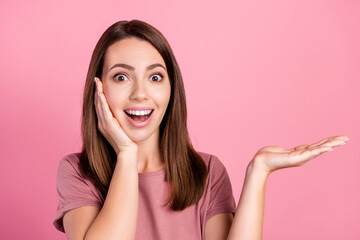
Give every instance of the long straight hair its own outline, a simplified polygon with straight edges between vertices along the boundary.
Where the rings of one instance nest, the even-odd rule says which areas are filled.
[[[84,91],[83,100],[82,123],[81,127],[83,143],[80,159],[80,168],[83,175],[91,180],[101,193],[105,199],[113,172],[115,167],[117,157],[115,151],[97,127],[97,116],[93,102],[95,91],[94,76],[101,78],[104,61],[104,56],[109,46],[122,39],[134,37],[138,39],[147,41],[153,45],[164,59],[170,80],[171,92],[169,103],[163,119],[160,125],[160,138],[159,143],[162,160],[166,166],[166,174],[165,181],[167,181],[171,190],[166,203],[174,210],[182,210],[191,205],[199,201],[204,191],[208,172],[204,161],[201,157],[194,149],[189,138],[187,127],[187,111],[184,86],[181,73],[174,55],[169,44],[161,32],[149,24],[139,20],[134,20],[130,21],[120,21],[115,23],[106,30],[100,38],[93,52],[89,66]]]

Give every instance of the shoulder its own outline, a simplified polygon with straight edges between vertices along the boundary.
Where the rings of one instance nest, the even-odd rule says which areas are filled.
[[[205,162],[208,168],[207,184],[203,198],[204,198],[204,207],[205,215],[204,223],[213,216],[220,213],[226,213],[230,212],[234,213],[236,208],[235,200],[233,196],[231,182],[229,176],[225,167],[218,157],[212,154],[202,152],[198,152]]]
[[[97,200],[102,201],[104,200],[100,192],[96,187],[92,181],[92,179],[85,177],[80,169],[80,161],[81,153],[77,152],[78,153],[72,153],[65,156],[60,160],[58,169],[57,174],[57,190],[60,196],[65,197],[69,199],[73,199],[81,197],[89,198],[89,196],[95,196]]]
[[[77,208],[83,206],[95,206],[101,208],[104,200],[101,194],[95,186],[90,179],[85,178],[82,174],[80,170],[80,153],[71,153],[61,158],[59,164],[57,174],[57,182],[56,186],[58,195],[58,206],[56,214],[53,223],[58,230],[64,231],[62,219],[66,212],[72,209]]]
[[[209,173],[214,172],[224,171],[225,170],[225,166],[223,164],[219,159],[218,157],[214,155],[209,153],[201,152],[198,151],[197,153],[201,156],[205,163],[208,169]]]
[[[65,156],[61,158],[59,164],[57,173],[57,177],[60,178],[64,176],[65,175],[71,174],[71,175],[75,174],[76,175],[81,176],[80,165],[80,153],[78,152],[76,153],[72,153]]]
[[[71,153],[66,155],[60,159],[60,163],[59,166],[73,166],[71,167],[77,168],[79,167],[80,159],[80,152],[75,152],[77,153]]]

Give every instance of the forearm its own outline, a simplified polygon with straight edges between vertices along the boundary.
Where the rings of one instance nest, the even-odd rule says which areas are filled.
[[[242,191],[237,208],[230,231],[228,236],[228,240],[262,240],[263,222],[264,211],[265,197],[265,187],[268,174],[264,171],[254,166],[254,160],[250,162],[250,163],[247,169],[246,175]]]
[[[137,152],[127,153],[120,153],[118,157],[116,166],[110,183],[108,192],[102,208],[94,221],[91,225],[87,232],[85,239],[135,239],[138,210],[138,184],[137,157]]]

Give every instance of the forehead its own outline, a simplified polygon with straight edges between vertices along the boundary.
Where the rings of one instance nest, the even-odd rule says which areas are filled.
[[[141,67],[146,66],[153,63],[161,63],[165,66],[165,63],[159,52],[152,45],[152,44],[144,40],[139,39],[135,38],[126,38],[128,39],[123,39],[116,42],[110,46],[107,50],[105,54],[104,61],[104,67],[108,67],[116,63],[125,63],[137,67],[135,66]]]

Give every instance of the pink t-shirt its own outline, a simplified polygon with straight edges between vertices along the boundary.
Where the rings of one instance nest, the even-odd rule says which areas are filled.
[[[205,153],[199,152],[208,167],[209,173],[204,193],[201,199],[197,203],[192,205],[181,211],[174,211],[169,208],[163,206],[168,193],[168,186],[165,181],[165,169],[159,171],[146,173],[139,173],[139,198],[138,219],[136,235],[136,239],[170,239],[174,240],[181,239],[194,239],[199,240],[204,238],[205,223],[208,219],[217,214],[222,213],[235,213],[236,206],[229,177],[224,166],[216,156]],[[104,200],[100,193],[90,180],[84,178],[81,174],[79,168],[79,153],[72,153],[61,159],[58,170],[57,179],[57,189],[59,200],[58,208],[53,223],[58,230],[64,231],[62,218],[67,211],[82,206],[95,206],[101,208],[104,202]]]

